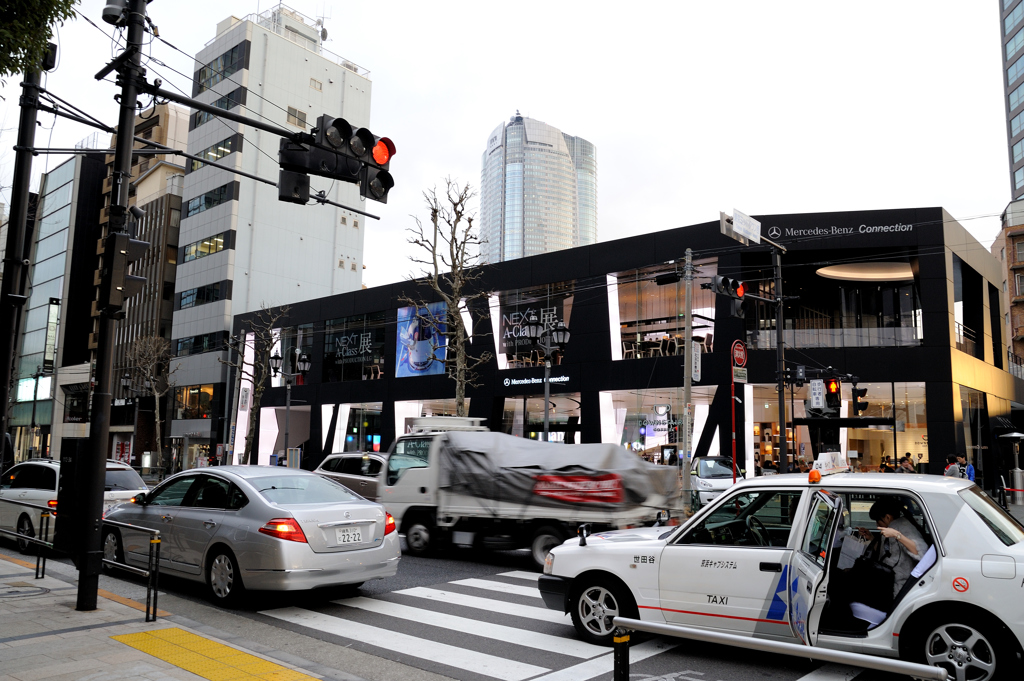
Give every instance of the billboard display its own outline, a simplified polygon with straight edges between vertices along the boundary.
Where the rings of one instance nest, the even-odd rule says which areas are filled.
[[[414,306],[399,308],[397,317],[396,377],[404,377],[443,374],[445,370],[446,346],[446,305],[442,301],[424,306]]]

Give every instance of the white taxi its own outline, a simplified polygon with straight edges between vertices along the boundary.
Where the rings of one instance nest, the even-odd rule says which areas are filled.
[[[909,660],[946,668],[952,680],[1024,679],[1024,528],[970,481],[940,476],[838,473],[822,477],[816,469],[810,473],[755,478],[739,483],[679,527],[656,527],[614,531],[570,539],[550,553],[538,585],[547,607],[569,613],[580,636],[593,643],[610,644],[614,633],[613,617],[620,616]]]

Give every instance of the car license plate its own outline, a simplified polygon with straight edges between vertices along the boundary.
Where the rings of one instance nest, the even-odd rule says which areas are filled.
[[[337,544],[341,545],[357,543],[360,543],[364,541],[364,531],[360,528],[355,528],[348,527],[344,528],[336,528],[336,538]]]

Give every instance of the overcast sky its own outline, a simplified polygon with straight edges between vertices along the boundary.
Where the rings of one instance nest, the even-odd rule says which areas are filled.
[[[1001,74],[999,0],[864,0],[852,3],[747,0],[651,2],[451,2],[444,0],[365,3],[293,0],[288,5],[309,16],[324,16],[329,39],[324,47],[368,69],[373,82],[371,130],[394,139],[398,151],[390,167],[396,181],[387,205],[365,204],[382,218],[366,230],[364,282],[373,286],[406,278],[412,268],[403,245],[411,214],[424,215],[421,192],[450,176],[478,187],[487,134],[517,111],[594,142],[598,158],[599,237],[602,241],[716,219],[720,210],[760,214],[944,206],[987,246],[998,230],[998,217],[1010,199]],[[62,58],[46,84],[55,93],[107,121],[116,122],[115,86],[91,78],[111,58],[111,42],[83,20],[75,19],[58,31]],[[274,3],[236,0],[154,0],[148,9],[163,38],[193,55],[215,36],[216,23],[232,14],[239,17],[268,8]],[[69,147],[92,132],[74,123],[44,115],[36,141]],[[3,128],[16,128],[19,78],[11,78],[0,94]],[[10,187],[15,129],[0,138],[0,186]],[[151,55],[185,74],[192,74],[192,61],[156,41]],[[153,62],[150,72],[190,92],[190,81]],[[101,26],[102,0],[85,0],[78,8]],[[48,159],[35,160],[35,179]]]

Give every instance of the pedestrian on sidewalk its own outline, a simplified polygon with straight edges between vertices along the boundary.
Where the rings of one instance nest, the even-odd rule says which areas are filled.
[[[966,478],[972,481],[975,481],[975,470],[972,464],[968,463],[966,459],[966,455],[957,455],[957,462],[960,469],[962,478]]]
[[[959,466],[956,455],[951,454],[947,456],[947,465],[944,472],[945,477],[963,478],[964,476]]]

